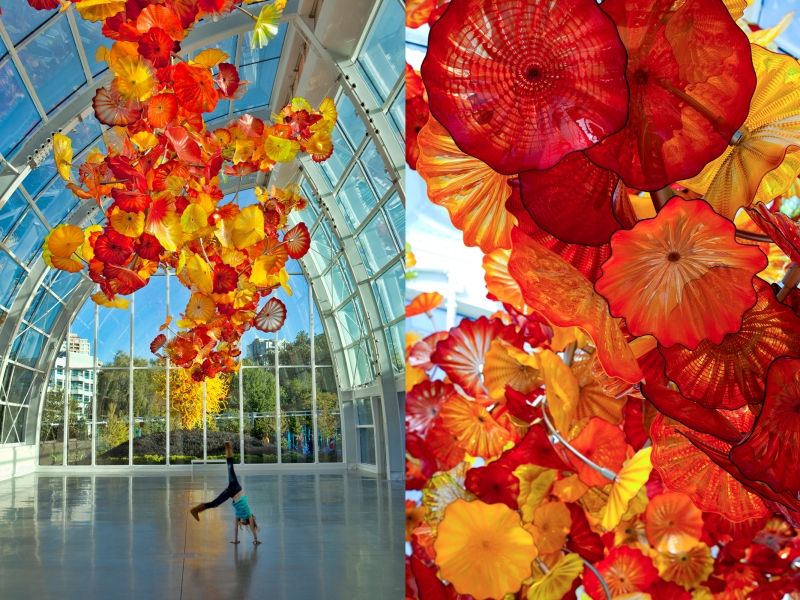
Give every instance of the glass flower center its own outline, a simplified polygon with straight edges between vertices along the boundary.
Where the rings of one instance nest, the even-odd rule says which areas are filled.
[[[635,83],[640,86],[644,85],[648,83],[648,75],[646,71],[642,69],[638,69],[634,74],[633,78]]]
[[[526,78],[530,81],[533,82],[537,81],[541,76],[541,72],[539,68],[535,66],[528,68],[525,74]]]
[[[669,253],[668,252],[667,259],[668,261],[674,263],[674,262],[678,262],[680,260],[681,256],[678,252],[673,251]]]

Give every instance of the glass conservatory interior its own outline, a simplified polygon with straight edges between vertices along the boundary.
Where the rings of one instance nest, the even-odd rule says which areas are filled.
[[[276,38],[261,50],[251,50],[252,20],[240,13],[198,23],[181,47],[185,59],[211,46],[225,51],[251,85],[241,100],[223,101],[205,119],[209,129],[225,125],[246,113],[266,120],[296,95],[316,106],[326,95],[334,98],[339,116],[333,136],[335,151],[327,162],[300,161],[279,165],[272,172],[227,179],[222,191],[242,207],[257,202],[253,188],[298,183],[309,200],[308,208],[289,217],[293,223],[303,220],[311,233],[311,250],[302,260],[289,262],[290,289],[277,292],[289,311],[284,327],[274,334],[249,330],[242,341],[239,373],[195,385],[182,369],[168,366],[150,352],[149,344],[167,318],[183,313],[190,294],[170,271],[158,271],[148,286],[134,293],[127,311],[97,306],[88,296],[97,289],[84,271],[76,274],[48,269],[41,256],[43,238],[58,222],[85,226],[105,219],[94,203],[75,198],[57,175],[50,148],[54,131],[70,136],[78,165],[93,148],[104,148],[104,127],[95,119],[91,103],[95,90],[109,81],[105,65],[93,57],[103,41],[99,25],[77,18],[74,12],[37,12],[18,0],[0,0],[0,156],[0,447],[0,478],[53,469],[186,465],[223,456],[223,441],[238,438],[236,460],[243,465],[329,464],[364,469],[392,479],[403,478],[404,335],[404,55],[403,4],[397,0],[289,0]]]

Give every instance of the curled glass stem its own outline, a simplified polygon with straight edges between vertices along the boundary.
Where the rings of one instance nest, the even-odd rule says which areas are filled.
[[[579,459],[589,466],[597,471],[607,479],[614,481],[617,477],[617,473],[609,469],[600,466],[589,459],[569,444],[551,423],[547,415],[546,398],[542,403],[542,411],[543,419],[548,429],[553,436],[572,453]]]
[[[736,229],[736,237],[762,243],[774,243],[772,239],[766,235],[747,231],[739,229]]]

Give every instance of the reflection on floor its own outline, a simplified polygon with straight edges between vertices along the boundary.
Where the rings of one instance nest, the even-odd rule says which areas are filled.
[[[12,599],[191,599],[398,599],[404,597],[404,512],[403,483],[382,481],[345,472],[239,474],[239,478],[260,527],[261,546],[253,547],[251,534],[240,532],[241,545],[230,545],[233,535],[233,509],[230,502],[201,514],[200,524],[188,514],[189,506],[212,499],[228,484],[222,465],[218,475],[94,475],[90,476],[37,474],[0,482],[0,597]]]

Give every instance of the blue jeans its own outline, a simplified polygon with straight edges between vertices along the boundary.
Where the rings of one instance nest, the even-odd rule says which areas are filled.
[[[217,507],[227,500],[233,497],[243,489],[238,482],[234,469],[234,461],[233,457],[226,458],[229,482],[227,487],[214,501],[207,503],[203,503],[206,509]]]

